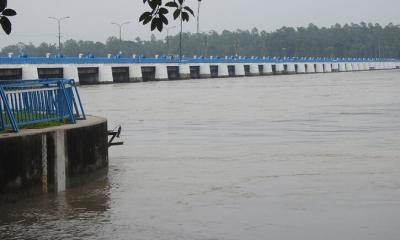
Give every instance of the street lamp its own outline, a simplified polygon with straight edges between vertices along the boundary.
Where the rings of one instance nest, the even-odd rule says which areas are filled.
[[[56,21],[57,21],[58,25],[58,45],[59,55],[61,55],[61,21],[66,20],[64,19],[68,19],[71,17],[67,16],[65,17],[58,18],[54,17],[50,17],[48,18]]]
[[[120,47],[119,45],[120,49],[120,55],[122,52],[121,48],[122,46],[122,27],[125,25],[130,23],[128,20],[127,22],[119,23],[112,22],[111,24],[114,25],[118,26],[119,30],[119,37],[120,45],[119,43]]]
[[[110,24],[118,26],[119,28],[119,39],[121,43],[122,41],[122,27],[125,25],[131,23],[129,21],[122,23],[117,23],[113,22]]]
[[[169,40],[169,30],[176,28],[176,26],[174,26],[166,28],[167,34],[167,40],[166,38],[167,44],[167,51],[171,50],[170,49]]]
[[[197,21],[197,34],[199,33],[200,25],[200,12],[201,0],[198,0],[198,6]]]

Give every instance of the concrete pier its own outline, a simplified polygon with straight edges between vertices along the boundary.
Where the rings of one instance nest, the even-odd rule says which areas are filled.
[[[306,65],[303,63],[299,63],[295,64],[297,65],[297,72],[298,74],[302,74],[306,73]]]
[[[306,66],[306,73],[315,73],[316,69],[315,71],[315,64],[313,63],[307,63]]]
[[[318,73],[324,73],[324,68],[322,63],[318,63],[316,64],[315,65],[315,72]]]
[[[353,71],[352,63],[345,63],[345,67],[347,72]]]
[[[264,64],[263,67],[264,65],[263,70],[263,75],[273,75],[272,64]]]
[[[226,64],[219,64],[218,67],[218,77],[223,78],[229,77],[228,69],[228,65]]]
[[[92,180],[92,177],[104,176],[108,169],[108,147],[107,122],[105,119],[96,117],[88,117],[87,120],[81,120],[74,124],[67,124],[62,126],[43,129],[28,129],[22,130],[18,133],[4,133],[0,134],[0,202],[12,202],[28,195],[35,195],[44,194],[48,191],[53,192],[60,192],[88,181]]]
[[[179,64],[179,69],[180,79],[189,79],[191,78],[190,65],[186,64],[181,64],[180,66]]]
[[[250,67],[250,76],[256,76],[260,75],[259,67],[258,64],[251,64]]]
[[[236,64],[234,65],[235,67],[235,76],[237,77],[241,77],[245,76],[244,64]]]
[[[324,72],[327,73],[331,73],[332,71],[332,64],[330,63],[324,63]]]
[[[287,64],[287,74],[296,74],[296,68],[294,63],[291,63]]]

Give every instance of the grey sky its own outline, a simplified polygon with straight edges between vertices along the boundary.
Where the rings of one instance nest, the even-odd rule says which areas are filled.
[[[396,24],[400,24],[400,0],[382,0],[378,1],[362,0],[247,0],[203,0],[201,12],[201,31],[218,30],[250,29],[256,27],[260,30],[272,31],[282,26],[305,26],[311,22],[321,26],[328,26],[338,23],[345,23],[365,21],[385,24],[392,22]],[[137,22],[141,12],[145,9],[142,0],[114,0],[110,1],[98,0],[13,0],[9,2],[9,7],[17,10],[19,16],[13,17],[13,32],[11,36],[6,36],[3,32],[0,41],[0,47],[19,42],[32,42],[36,44],[44,41],[52,43],[56,43],[56,23],[47,17],[52,16],[72,16],[62,24],[63,35],[63,40],[71,38],[76,39],[104,41],[111,35],[117,36],[117,27],[110,24],[112,22],[133,21],[124,30],[124,39],[133,39],[138,36],[147,40],[151,34],[148,26],[144,27]],[[190,23],[184,25],[184,30],[194,32],[196,20],[192,19]],[[188,4],[197,9],[197,0],[188,0]],[[155,32],[157,39],[165,36],[165,32],[161,33]],[[171,30],[171,34],[177,33],[178,28]],[[179,23],[171,21],[171,27]]]

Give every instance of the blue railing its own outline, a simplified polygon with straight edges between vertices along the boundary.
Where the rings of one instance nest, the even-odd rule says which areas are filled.
[[[43,64],[146,64],[169,63],[180,63],[179,57],[165,56],[161,56],[157,58],[148,58],[141,56],[133,58],[123,57],[117,56],[109,58],[81,57],[83,58],[75,57],[52,57],[48,58],[42,57],[31,57],[24,56],[20,57],[0,57],[0,65],[25,64],[32,64],[36,65]],[[199,57],[194,58],[186,57],[182,58],[182,63],[279,63],[302,62],[398,62],[398,59],[376,58],[311,58],[289,57],[285,58],[273,57],[257,57],[251,58],[230,56],[222,58],[216,57],[211,58]]]
[[[34,80],[0,81],[0,132],[9,129],[18,132],[19,128],[24,126],[42,123],[55,122],[62,122],[75,123],[77,119],[85,119],[86,117],[74,80],[58,79],[50,80]]]

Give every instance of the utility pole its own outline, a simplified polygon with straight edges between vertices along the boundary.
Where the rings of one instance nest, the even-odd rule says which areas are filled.
[[[112,22],[112,23],[110,24],[115,25],[119,28],[119,39],[120,45],[119,43],[120,47],[119,45],[120,51],[119,49],[120,54],[122,53],[121,49],[122,45],[122,27],[125,25],[130,23],[128,20],[127,22],[119,23]]]
[[[182,39],[183,23],[183,19],[181,14],[180,21],[180,34],[179,39],[180,37],[179,46],[179,57],[181,63],[182,60]]]
[[[201,0],[198,0],[198,4],[197,19],[197,34],[199,33],[200,29],[200,12]]]
[[[59,50],[58,54],[60,57],[62,52],[61,47],[61,21],[66,20],[64,19],[68,19],[71,17],[67,16],[65,17],[58,18],[54,17],[50,17],[48,18],[56,21],[57,21],[58,25],[58,52]]]

